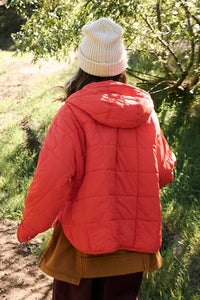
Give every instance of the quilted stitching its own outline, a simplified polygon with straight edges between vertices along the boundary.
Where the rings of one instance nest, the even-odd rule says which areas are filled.
[[[24,222],[19,231],[22,239],[47,229],[56,218],[61,222],[64,232],[73,245],[82,252],[94,254],[110,252],[121,249],[146,252],[156,252],[161,246],[161,215],[160,210],[159,187],[173,180],[173,169],[175,162],[175,158],[161,132],[157,118],[153,108],[153,103],[149,95],[145,92],[129,85],[109,81],[90,84],[71,96],[56,116],[47,135],[40,157],[36,173],[28,194],[24,211]],[[31,233],[28,225],[35,223],[36,230]]]

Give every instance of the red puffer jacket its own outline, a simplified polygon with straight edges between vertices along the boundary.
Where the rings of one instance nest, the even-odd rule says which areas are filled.
[[[18,229],[18,238],[20,242],[26,242],[40,232],[47,230],[57,220],[61,222],[65,235],[78,250],[87,253],[95,254],[112,252],[118,249],[124,249],[145,252],[155,252],[161,247],[161,217],[159,189],[173,180],[173,170],[175,162],[175,156],[171,151],[160,129],[158,120],[149,94],[142,90],[129,85],[111,81],[88,84],[81,90],[71,95],[57,114],[49,130],[39,157],[37,168],[25,202],[25,208],[23,214],[23,220]]]

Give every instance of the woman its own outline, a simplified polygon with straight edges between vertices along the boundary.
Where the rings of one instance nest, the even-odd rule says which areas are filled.
[[[124,299],[136,299],[141,284],[143,271],[150,272],[162,267],[162,259],[159,252],[161,244],[161,218],[159,189],[173,180],[173,170],[175,163],[175,156],[169,148],[160,128],[151,97],[143,90],[126,84],[126,52],[121,39],[122,27],[106,18],[102,18],[83,27],[84,36],[79,47],[78,60],[80,68],[77,73],[65,86],[66,97],[63,99],[65,103],[53,120],[40,154],[36,171],[27,196],[22,221],[18,229],[18,238],[20,242],[27,242],[40,232],[47,230],[54,223],[55,229],[52,237],[40,261],[40,268],[46,273],[54,277],[53,299],[101,299],[105,300]]]

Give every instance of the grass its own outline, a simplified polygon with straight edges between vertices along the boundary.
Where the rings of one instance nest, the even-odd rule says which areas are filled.
[[[159,271],[151,273],[148,279],[144,278],[139,298],[141,300],[155,300],[159,299],[166,300],[176,299],[187,300],[198,300],[200,293],[200,248],[199,244],[200,234],[199,230],[200,226],[200,151],[200,95],[196,95],[193,99],[188,96],[171,96],[167,98],[166,95],[154,99],[155,105],[163,131],[172,149],[177,157],[174,182],[161,190],[163,232],[163,241],[161,252],[164,259],[163,267]],[[27,191],[32,179],[40,149],[49,126],[60,105],[52,102],[52,87],[63,83],[67,80],[66,72],[60,72],[48,76],[44,75],[34,79],[31,84],[34,88],[16,96],[8,95],[0,102],[0,132],[1,136],[0,143],[0,217],[20,219]],[[5,60],[16,60],[8,52],[1,52],[0,56],[3,62],[5,70]],[[45,248],[49,235],[48,233],[39,249],[33,249],[34,254]],[[6,71],[1,71],[0,78],[5,80]],[[134,80],[130,77],[130,83],[135,84]],[[70,73],[74,66],[69,66]]]
[[[200,96],[196,95],[194,100],[183,97],[179,97],[163,100],[158,110],[158,114],[162,129],[171,147],[176,154],[177,158],[177,162],[174,182],[168,186],[163,188],[161,193],[162,211],[163,235],[163,243],[161,249],[161,253],[164,259],[163,267],[159,271],[152,274],[148,280],[144,279],[140,295],[141,299],[173,299],[198,300],[200,293],[200,270],[199,266],[200,256],[200,247],[199,243],[200,235],[200,158],[199,154],[200,144],[200,116],[199,112],[200,102]]]
[[[1,134],[0,144],[0,213],[3,218],[21,218],[24,201],[29,186],[35,169],[39,152],[50,124],[53,118],[61,105],[58,103],[53,102],[52,92],[51,88],[61,83],[64,83],[68,78],[65,73],[53,74],[48,76],[44,75],[39,78],[35,78],[31,85],[35,87],[22,96],[8,95],[0,101],[0,136]],[[3,63],[9,58],[14,63],[20,59],[12,57],[10,53],[3,51],[0,53]],[[21,59],[30,59],[30,56]],[[70,65],[70,71],[74,68]],[[1,80],[4,79],[2,74]]]

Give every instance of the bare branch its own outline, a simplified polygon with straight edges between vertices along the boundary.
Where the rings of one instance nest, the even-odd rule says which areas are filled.
[[[198,84],[200,77],[200,70],[198,70],[191,79],[189,83],[188,84],[188,88],[190,88]],[[197,59],[196,63],[198,67],[200,64],[200,43],[197,51]]]
[[[194,34],[193,31],[191,23],[189,11],[187,10],[186,9],[186,13],[188,24],[188,30],[190,34],[191,38],[191,52],[190,61],[186,69],[186,72],[189,72],[194,62],[195,50]]]
[[[195,16],[191,14],[191,16],[200,26],[200,19],[199,19]]]
[[[157,18],[159,31],[162,31],[162,27],[161,12],[161,4],[160,0],[158,0],[156,4],[156,6]]]
[[[173,83],[173,82],[166,80],[167,81],[162,81],[157,84],[151,88],[148,92],[151,93],[155,93],[151,91],[155,90],[154,89],[162,85],[166,85],[167,84],[168,85],[167,88],[170,88],[172,83]]]
[[[136,73],[150,77],[157,79],[162,80],[165,78],[157,76],[150,74],[144,73],[140,71],[136,71],[136,70],[130,68],[126,68],[126,71],[130,72],[130,75],[132,73]]]
[[[156,12],[157,16],[158,28],[161,33],[161,38],[163,39],[162,27],[161,10],[161,1],[159,0],[157,0],[156,5]],[[166,55],[163,51],[160,55],[161,61],[162,64],[165,72],[166,79],[169,80],[170,80],[171,76],[170,75],[170,71],[167,59],[166,60]]]
[[[167,42],[162,39],[162,38],[157,35],[156,36],[156,37],[165,48],[170,52],[174,59],[177,65],[183,74],[184,71],[181,64],[180,63],[177,56],[176,56],[174,52]],[[155,34],[155,31],[153,27],[146,16],[142,16],[143,19],[146,23],[152,32]]]
[[[200,64],[200,43],[199,43],[197,55],[197,66],[199,66]]]
[[[175,89],[181,85],[184,81],[188,75],[190,70],[194,63],[195,51],[195,44],[193,36],[194,36],[192,27],[190,17],[191,17],[189,11],[185,5],[184,8],[186,14],[188,25],[188,31],[190,35],[191,39],[191,53],[188,65],[187,66],[184,71],[181,75],[178,81],[177,81],[173,87]]]
[[[155,91],[150,93],[150,94],[154,94],[165,91],[172,89],[170,88],[172,87],[168,86],[166,88]]]
[[[188,31],[190,35],[191,47],[191,52],[189,61],[185,69],[184,70],[182,66],[179,62],[178,58],[167,42],[162,39],[162,37],[157,36],[157,39],[160,41],[162,45],[166,47],[172,55],[175,60],[176,61],[177,65],[181,71],[181,75],[179,79],[172,85],[169,86],[164,89],[162,89],[162,91],[165,90],[174,90],[181,87],[188,75],[194,63],[195,53],[195,44],[193,36],[195,36],[194,35],[191,22],[191,18],[192,16],[186,4],[181,0],[181,2],[186,14],[188,26]],[[146,16],[143,16],[143,19],[146,23],[152,32],[155,34],[155,31],[153,27]],[[159,0],[157,3],[157,15],[159,19],[159,17],[158,12],[159,14]],[[196,82],[199,78],[199,74],[196,74],[194,80],[192,81]],[[189,81],[185,86],[185,87],[190,86]],[[161,90],[157,91],[151,93],[156,93],[160,91],[161,91]],[[182,88],[184,89],[184,84]],[[158,84],[161,85],[162,83]]]
[[[189,11],[187,4],[183,2],[185,1],[181,0],[180,1],[181,5],[193,19],[200,25],[200,19],[199,19]]]
[[[149,80],[145,79],[134,74],[133,71],[128,68],[126,70],[127,73],[135,78],[140,80],[144,82],[149,82]]]

